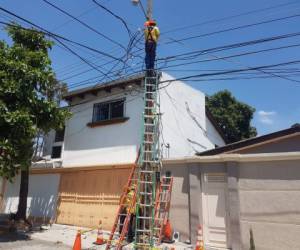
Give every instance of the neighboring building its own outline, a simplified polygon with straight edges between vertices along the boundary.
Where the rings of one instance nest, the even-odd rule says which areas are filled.
[[[204,239],[205,245],[218,249],[225,249],[242,250],[250,249],[250,229],[252,229],[256,249],[272,250],[283,249],[296,250],[300,249],[300,215],[300,125],[291,128],[266,135],[234,143],[198,154],[198,156],[174,159],[165,159],[164,164],[164,171],[170,171],[174,177],[174,184],[171,205],[170,216],[172,225],[175,230],[180,232],[182,241],[189,240],[195,243],[198,224],[203,225]]]
[[[59,223],[86,226],[95,226],[101,217],[107,230],[114,218],[119,199],[119,195],[128,177],[129,172],[135,161],[141,140],[143,103],[143,89],[144,75],[136,76],[69,92],[65,97],[73,116],[67,122],[63,131],[51,131],[44,140],[43,160],[33,164],[32,173],[30,177],[29,196],[28,204],[29,214],[43,220],[55,221]],[[225,145],[225,142],[209,111],[205,110],[205,95],[201,92],[180,81],[167,82],[175,78],[163,73],[159,92],[161,120],[160,129],[160,138],[163,158],[169,158],[191,156],[196,153]],[[17,210],[19,179],[16,178],[15,183],[7,185],[5,196],[5,212],[13,212]]]

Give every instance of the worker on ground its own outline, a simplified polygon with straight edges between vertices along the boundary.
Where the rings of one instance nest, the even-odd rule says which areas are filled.
[[[156,25],[156,21],[154,20],[150,20],[145,23],[145,28],[144,32],[145,36],[145,54],[146,52],[145,60],[146,70],[147,76],[154,76],[154,68],[156,53],[157,42],[159,38],[160,34],[159,28]]]
[[[122,215],[120,217],[120,223],[121,225],[119,231],[120,235],[122,233],[123,225],[125,222],[126,216],[129,212],[130,213],[130,217],[128,227],[127,240],[129,243],[133,242],[134,237],[135,233],[135,224],[136,214],[135,209],[136,211],[135,204],[132,204],[132,202],[135,196],[136,188],[136,184],[135,186],[134,184],[130,186],[127,192],[126,196],[124,200],[124,206],[121,212]]]

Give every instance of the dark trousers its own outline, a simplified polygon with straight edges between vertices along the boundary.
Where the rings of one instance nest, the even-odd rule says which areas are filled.
[[[127,240],[128,242],[132,242],[134,238],[135,234],[135,224],[136,218],[135,214],[131,214],[128,227],[127,234]],[[126,217],[126,215],[121,215],[120,218],[120,224],[124,224]],[[124,209],[120,212],[123,214],[127,214],[126,208],[122,208]],[[121,225],[119,229],[119,233],[121,234],[123,229],[123,225]]]
[[[145,44],[145,50],[146,54],[145,59],[146,70],[153,70],[154,68],[156,53],[156,42],[149,40],[151,41],[147,40]]]

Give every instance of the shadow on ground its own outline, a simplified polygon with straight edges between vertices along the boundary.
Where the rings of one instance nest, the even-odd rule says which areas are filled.
[[[7,242],[22,241],[26,241],[31,240],[30,235],[30,233],[26,233],[12,232],[5,232],[0,234],[0,242]]]

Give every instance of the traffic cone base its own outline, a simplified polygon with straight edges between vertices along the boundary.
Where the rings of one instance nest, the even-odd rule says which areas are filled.
[[[79,230],[78,232],[75,239],[73,247],[73,250],[81,250],[81,233]]]
[[[102,221],[100,219],[99,224],[99,225],[97,233],[97,238],[95,242],[92,244],[98,245],[102,245],[106,243],[106,242],[103,237],[103,233],[101,223],[102,225]]]
[[[171,225],[169,220],[168,219],[164,228],[164,236],[162,242],[167,243],[169,243],[170,244],[175,242],[176,241],[172,239],[172,230]]]
[[[204,250],[203,240],[202,229],[201,225],[199,225],[197,232],[197,240],[195,250]]]

